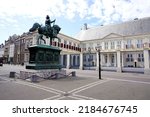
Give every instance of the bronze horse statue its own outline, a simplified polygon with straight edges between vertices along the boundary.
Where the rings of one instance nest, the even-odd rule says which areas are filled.
[[[43,35],[47,37],[48,38],[50,38],[50,43],[52,43],[52,39],[53,41],[56,37],[60,43],[60,41],[61,41],[59,37],[57,37],[57,35],[61,29],[58,25],[54,25],[54,23],[52,27],[50,27],[49,31],[47,26],[43,26],[38,23],[34,23],[31,29],[29,29],[29,32],[33,32],[37,30],[38,30],[38,32],[40,35],[37,40],[37,44],[39,44],[39,40],[43,40],[45,45],[46,43],[47,42],[43,39]]]

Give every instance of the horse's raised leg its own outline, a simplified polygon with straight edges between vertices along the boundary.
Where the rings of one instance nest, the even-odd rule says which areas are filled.
[[[46,44],[46,42],[44,38],[43,40],[43,35],[40,35],[38,39],[38,44],[41,44],[41,41],[40,40],[44,41],[44,44]],[[39,43],[39,41],[40,41],[40,42]]]
[[[43,39],[43,34],[41,37],[41,40],[45,41],[44,42],[45,45],[46,43],[45,39]]]
[[[42,40],[44,41],[44,44],[46,44],[46,42],[43,38]]]

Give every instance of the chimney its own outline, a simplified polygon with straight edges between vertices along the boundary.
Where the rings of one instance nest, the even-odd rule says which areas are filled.
[[[138,20],[138,18],[133,19],[136,20]]]
[[[87,23],[84,23],[83,28],[83,30],[87,30],[88,28],[87,27]]]

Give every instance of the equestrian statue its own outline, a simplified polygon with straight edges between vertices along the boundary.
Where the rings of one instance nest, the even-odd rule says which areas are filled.
[[[28,32],[33,32],[37,30],[38,30],[39,35],[40,34],[37,40],[37,44],[39,44],[39,40],[43,40],[45,45],[46,43],[47,42],[43,39],[43,35],[47,37],[45,38],[50,38],[50,43],[52,43],[52,42],[56,37],[60,43],[61,39],[58,37],[57,36],[57,35],[61,29],[59,26],[54,24],[55,22],[55,20],[51,21],[49,15],[47,15],[46,18],[45,22],[45,26],[43,26],[38,23],[34,23],[32,28],[28,30],[30,31]],[[53,26],[50,25],[53,23]]]

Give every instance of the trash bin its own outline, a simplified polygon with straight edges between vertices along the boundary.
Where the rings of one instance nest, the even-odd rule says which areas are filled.
[[[72,71],[72,76],[76,76],[76,72],[74,71]]]
[[[9,77],[11,78],[15,78],[15,73],[17,72],[10,72]]]
[[[31,80],[31,82],[37,82],[37,75],[32,75]]]

